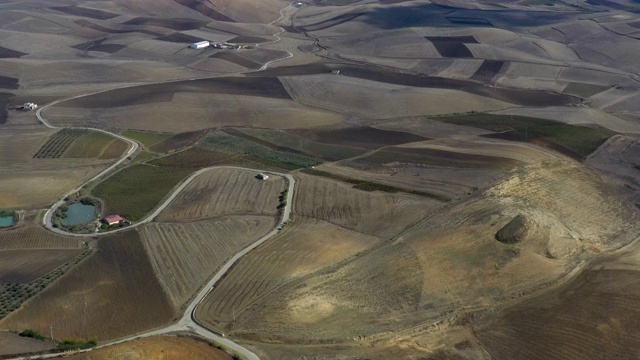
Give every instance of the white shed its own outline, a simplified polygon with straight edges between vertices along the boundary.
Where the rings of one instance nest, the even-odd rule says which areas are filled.
[[[201,42],[197,42],[190,45],[190,47],[196,49],[200,49],[205,48],[210,46],[210,45],[209,41],[199,41]]]

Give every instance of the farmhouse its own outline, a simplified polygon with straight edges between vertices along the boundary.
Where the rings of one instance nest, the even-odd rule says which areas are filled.
[[[38,105],[34,103],[26,102],[22,107],[23,110],[29,110],[29,111],[37,109]]]
[[[107,215],[102,218],[101,221],[102,222],[108,225],[118,224],[125,221],[125,219],[119,215]]]
[[[261,180],[266,180],[270,177],[268,175],[261,173],[256,176],[256,178],[257,178]]]
[[[202,49],[210,46],[210,45],[209,41],[199,41],[201,42],[197,42],[190,45],[190,48],[198,49]]]

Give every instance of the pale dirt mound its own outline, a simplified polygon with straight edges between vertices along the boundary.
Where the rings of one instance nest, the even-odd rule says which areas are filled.
[[[230,355],[213,347],[206,341],[183,337],[162,336],[136,340],[128,343],[111,346],[93,351],[89,353],[91,355],[83,354],[74,355],[65,358],[71,360],[103,360],[116,359],[139,360],[178,360],[187,359],[210,360],[232,360]]]

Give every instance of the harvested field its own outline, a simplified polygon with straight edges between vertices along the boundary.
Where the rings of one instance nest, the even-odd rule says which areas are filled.
[[[5,128],[0,136],[0,166],[5,169],[18,165],[27,164],[31,162],[33,157],[42,146],[56,131],[49,129],[26,129],[22,130]]]
[[[362,148],[328,144],[311,140],[307,138],[286,132],[277,130],[261,129],[249,129],[241,129],[242,132],[270,143],[272,146],[285,147],[306,153],[319,158],[330,161],[334,161],[349,158],[363,154],[366,150]]]
[[[107,347],[102,349],[91,351],[90,355],[80,354],[67,356],[66,359],[71,360],[87,360],[87,356],[92,360],[125,359],[168,360],[196,359],[201,360],[232,360],[232,356],[224,352],[211,346],[208,341],[183,337],[162,336],[162,337],[145,338],[126,343]]]
[[[241,156],[248,160],[267,164],[289,169],[307,167],[318,164],[321,160],[304,155],[281,151],[253,142],[241,137],[232,136],[220,131],[214,131],[205,137],[197,146],[211,151],[228,154],[234,156]]]
[[[460,111],[469,111],[483,109],[499,109],[509,107],[507,103],[476,95],[455,90],[417,87],[360,79],[351,76],[345,71],[344,76],[328,74],[281,78],[292,95],[299,103],[343,113],[372,118],[383,118],[445,113]]]
[[[84,242],[81,238],[61,236],[45,229],[41,226],[35,225],[31,225],[7,231],[0,231],[0,251],[12,250],[43,249],[80,249]]]
[[[269,77],[250,78],[234,77],[218,78],[181,81],[164,84],[143,85],[104,92],[66,101],[55,106],[58,107],[85,108],[107,108],[146,104],[171,101],[175,93],[202,93],[256,96],[280,99],[290,99],[289,95],[277,78]]]
[[[62,7],[51,7],[51,9],[59,11],[63,13],[80,17],[87,17],[99,20],[107,20],[119,16],[119,14],[114,13],[101,10],[82,7],[76,6],[64,6]]]
[[[585,162],[589,166],[612,173],[640,187],[640,142],[633,138],[621,135],[617,135],[612,137],[606,142],[595,152],[589,156]]]
[[[136,18],[129,20],[124,23],[126,25],[132,25],[143,26],[141,25],[162,27],[172,29],[178,31],[183,31],[188,30],[197,29],[205,25],[208,22],[188,19],[155,18],[149,17],[136,17]]]
[[[253,171],[225,168],[210,170],[200,175],[190,183],[168,207],[158,216],[157,221],[176,221],[185,222],[233,214],[246,215],[263,215],[275,217],[278,213],[279,199],[280,193],[285,190],[285,182],[283,178],[274,175],[266,180],[260,180],[256,178],[257,173]]]
[[[5,355],[15,355],[27,353],[35,353],[54,349],[55,348],[54,344],[26,337],[22,337],[15,333],[4,331],[0,331],[0,356]]]
[[[20,308],[2,320],[0,324],[3,328],[18,330],[33,329],[42,333],[48,333],[50,324],[54,328],[56,338],[89,338],[94,337],[105,340],[126,336],[163,325],[172,320],[177,314],[157,281],[143,245],[135,231],[129,231],[101,238],[93,254]]]
[[[147,147],[152,151],[162,153],[168,153],[185,148],[193,144],[202,138],[208,131],[196,131],[192,132],[180,133],[164,139],[155,143]]]
[[[269,39],[266,39],[262,37],[245,35],[241,35],[228,40],[228,42],[233,43],[248,44],[257,43],[257,44],[266,42],[271,41],[273,40]]]
[[[383,130],[371,127],[355,127],[351,128],[320,130],[292,130],[292,132],[304,138],[310,139],[317,142],[327,143],[358,148],[372,149],[387,146],[427,140],[427,138],[406,132]]]
[[[191,169],[174,168],[170,171],[166,168],[157,167],[144,164],[139,164],[124,169],[103,181],[92,190],[92,194],[105,201],[106,205],[105,213],[119,214],[129,220],[136,221],[141,219],[157,205],[177,184],[191,173]]]
[[[278,294],[281,288],[291,281],[332,265],[374,246],[382,240],[376,237],[365,235],[336,226],[323,221],[303,217],[281,235],[259,247],[240,260],[234,268],[205,299],[198,309],[197,318],[225,332],[229,329],[245,328],[246,322],[258,315],[264,303],[265,299]],[[234,311],[237,318],[236,324],[232,323]]]
[[[33,157],[36,158],[58,158],[62,157],[75,141],[82,136],[88,134],[88,131],[83,129],[69,129],[65,128],[52,135],[47,141],[36,153]]]
[[[606,90],[610,88],[609,86],[600,85],[594,84],[580,83],[572,82],[567,85],[563,91],[563,93],[566,93],[582,97],[583,98],[588,98]]]
[[[300,183],[295,199],[294,211],[296,215],[323,220],[355,231],[380,237],[384,239],[392,237],[406,227],[429,214],[433,205],[437,203],[433,200],[400,193],[394,194],[356,190],[346,183],[317,176],[299,174]]]
[[[83,252],[83,249],[30,249],[28,250],[4,250],[0,251],[0,283],[15,283],[28,284],[50,272]]]
[[[121,134],[126,137],[134,140],[140,143],[145,147],[149,147],[169,137],[169,134],[154,132],[130,131],[125,131]]]
[[[216,219],[183,224],[169,223],[160,223],[147,225],[139,231],[153,267],[157,276],[173,305],[178,308],[186,304],[187,300],[193,296],[229,258],[270,231],[276,224],[275,218],[267,216],[224,216]]]
[[[175,43],[182,43],[186,44],[204,41],[204,39],[199,37],[194,36],[182,33],[172,33],[172,34],[164,36],[157,38],[157,40],[158,40]]]
[[[101,132],[91,132],[77,138],[63,155],[66,158],[106,158],[102,156],[106,149],[114,142],[120,142],[125,144],[123,151],[127,149],[127,144],[120,140]],[[121,152],[110,158],[117,158],[123,153]],[[60,131],[66,130],[64,129]]]
[[[387,165],[400,166],[409,164],[420,165],[448,167],[477,168],[507,168],[521,164],[520,162],[506,157],[501,157],[434,149],[413,147],[388,147],[383,150],[377,151],[370,155],[353,160],[352,163],[356,165],[375,166]]]

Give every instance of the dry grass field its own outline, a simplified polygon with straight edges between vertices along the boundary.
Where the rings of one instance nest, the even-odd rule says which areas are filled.
[[[159,216],[156,220],[165,222],[172,221],[186,222],[234,214],[243,215],[265,215],[274,217],[278,214],[279,195],[285,188],[285,181],[280,176],[272,176],[268,179],[263,181],[256,178],[257,173],[253,171],[223,168],[210,170],[194,179],[180,194]]]
[[[161,284],[175,307],[181,307],[215,272],[227,259],[265,234],[275,226],[275,219],[268,216],[226,216],[211,220],[186,223],[160,223],[147,225],[139,231],[153,267]]]
[[[16,229],[0,231],[0,250],[4,251],[7,250],[46,249],[77,249],[81,248],[84,240],[77,238],[61,236],[46,230],[38,224],[26,224]]]
[[[4,250],[0,251],[0,283],[29,283],[37,279],[46,274],[80,254],[84,250],[78,249],[29,249],[25,250]]]
[[[21,331],[28,328],[45,334],[52,325],[56,339],[69,338],[87,338],[96,337],[101,340],[106,340],[121,337],[166,324],[177,315],[160,283],[155,278],[154,270],[137,232],[129,231],[115,235],[111,235],[100,240],[94,253],[35,297],[26,302],[20,309],[12,313],[0,322],[1,327]]]
[[[70,360],[93,360],[122,359],[169,360],[194,359],[203,360],[230,360],[233,358],[226,353],[213,347],[206,342],[201,340],[185,337],[164,336],[141,339],[124,344],[116,345],[94,351],[84,354],[78,354],[65,357]]]

